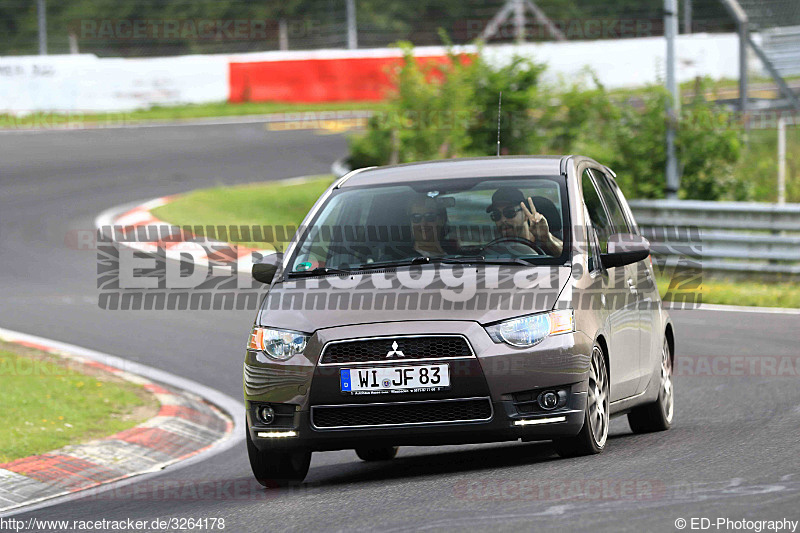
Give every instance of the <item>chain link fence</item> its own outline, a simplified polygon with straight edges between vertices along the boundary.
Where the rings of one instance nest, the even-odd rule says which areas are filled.
[[[762,30],[779,27],[792,26],[800,25],[800,3],[796,0],[738,0],[741,6],[747,14],[751,30]]]
[[[751,31],[758,31],[761,35],[764,52],[770,59],[779,73],[784,76],[793,76],[800,75],[800,3],[796,0],[739,0],[740,4],[747,14]]]
[[[271,0],[267,1],[225,0],[46,0],[47,47],[50,54],[91,53],[100,56],[134,57],[216,53],[236,53],[284,49],[299,50],[326,48],[346,48],[348,44],[347,0]],[[410,41],[418,46],[442,44],[442,30],[456,45],[473,42],[505,4],[505,0],[354,0],[358,48],[384,47],[401,40]],[[569,40],[612,39],[663,35],[663,0],[622,0],[612,3],[596,0],[537,0],[535,4]],[[37,0],[0,0],[0,55],[38,54]],[[682,31],[703,32],[733,31],[733,23],[717,0],[681,0],[682,9],[690,8],[682,19]],[[529,13],[525,21],[525,41],[553,40],[548,28]],[[513,17],[509,17],[494,36],[491,42],[512,42],[516,35]]]

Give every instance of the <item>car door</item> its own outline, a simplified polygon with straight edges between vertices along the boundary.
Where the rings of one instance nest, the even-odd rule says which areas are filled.
[[[636,289],[640,319],[641,370],[642,376],[638,388],[640,393],[646,388],[652,375],[652,371],[656,364],[660,364],[661,350],[661,339],[656,327],[660,313],[661,302],[651,263],[649,259],[630,265]],[[631,233],[641,234],[624,195],[613,177],[606,173],[606,178],[625,215]]]
[[[607,269],[603,268],[602,281],[603,298],[608,314],[608,339],[610,375],[612,387],[610,401],[616,401],[636,394],[641,377],[639,315],[636,299],[631,297],[631,290],[628,282],[630,271],[627,267],[613,267]],[[589,169],[584,169],[581,175],[584,202],[598,239],[601,253],[607,252],[608,236],[618,232],[619,223],[615,226],[612,215],[600,193],[601,189],[595,179],[603,174],[593,175]]]

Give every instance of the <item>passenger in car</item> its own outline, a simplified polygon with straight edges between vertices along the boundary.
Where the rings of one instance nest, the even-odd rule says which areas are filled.
[[[413,199],[409,204],[408,214],[414,241],[414,252],[425,257],[441,257],[455,252],[457,245],[453,240],[447,238],[447,209],[434,198],[426,196],[420,196]]]
[[[512,187],[499,187],[492,197],[492,202],[486,209],[502,237],[524,239],[537,245],[547,254],[556,257],[561,255],[563,248],[563,241],[551,233],[551,225],[560,226],[558,219],[558,210],[549,199],[539,197],[526,199],[519,189]],[[539,211],[551,211],[547,215]],[[547,217],[553,219],[551,224]]]

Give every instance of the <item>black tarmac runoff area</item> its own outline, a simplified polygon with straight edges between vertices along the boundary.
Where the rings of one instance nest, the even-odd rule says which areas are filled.
[[[800,315],[694,310],[673,312],[677,338],[675,422],[670,431],[633,436],[624,417],[613,420],[607,450],[598,456],[559,460],[550,443],[514,443],[436,447],[402,448],[396,460],[365,464],[351,451],[315,453],[306,483],[291,489],[264,490],[252,478],[244,443],[184,467],[177,465],[126,487],[19,514],[18,519],[88,520],[223,519],[226,531],[407,531],[411,530],[574,531],[678,531],[683,520],[709,518],[716,528],[717,518],[735,520],[800,520],[800,392],[797,359],[800,354]],[[331,162],[347,151],[346,137],[306,131],[269,132],[262,123],[0,134],[0,326],[113,354],[182,376],[241,399],[243,350],[255,311],[107,311],[98,306],[96,251],[77,249],[69,235],[76,231],[93,229],[94,217],[110,207],[220,184],[228,185],[329,172]],[[794,367],[791,374],[772,372],[788,359]]]

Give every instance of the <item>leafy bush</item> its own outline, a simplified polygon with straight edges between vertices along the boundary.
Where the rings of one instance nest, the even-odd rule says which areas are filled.
[[[407,43],[401,43],[403,54],[403,63],[396,74],[398,90],[386,112],[374,115],[369,121],[367,134],[363,137],[351,139],[351,162],[356,166],[396,163],[460,156],[466,152],[471,139],[469,133],[475,112],[474,86],[469,79],[471,70],[468,64],[469,58],[450,52],[446,63],[420,63],[413,55],[413,48]]]
[[[589,71],[566,86],[547,87],[540,80],[545,67],[527,58],[515,57],[506,65],[498,67],[488,64],[483,54],[467,58],[450,53],[448,62],[442,65],[422,64],[414,58],[411,45],[403,44],[404,60],[397,74],[397,93],[390,98],[389,111],[371,117],[366,134],[351,139],[351,162],[354,167],[440,158],[495,154],[496,147],[498,94],[503,91],[503,110],[500,124],[503,154],[552,154],[581,153],[607,164],[616,171],[620,184],[630,197],[657,198],[664,196],[666,156],[665,141],[667,123],[666,106],[670,95],[661,87],[652,86],[634,91],[608,92]],[[683,175],[679,194],[684,198],[744,200],[751,197],[750,187],[731,172],[741,153],[739,133],[724,110],[702,99],[704,86],[701,82],[694,94],[701,95],[681,108],[677,126],[676,144]]]
[[[532,111],[539,109],[546,109],[544,99],[539,87],[539,79],[546,66],[538,64],[527,58],[516,56],[505,66],[494,68],[487,64],[482,54],[478,54],[469,66],[467,80],[473,87],[474,102],[478,113],[473,116],[468,133],[470,141],[467,147],[468,153],[472,155],[495,155],[497,150],[498,120],[498,105],[502,99],[500,119],[501,152],[507,154],[523,154],[544,143],[538,123],[539,118]]]
[[[700,84],[699,97],[681,108],[681,117],[676,142],[679,153],[679,161],[682,168],[681,195],[687,198],[706,199],[747,200],[753,197],[749,179],[742,179],[735,176],[733,168],[742,155],[742,144],[739,130],[727,112],[702,98],[704,84]]]

